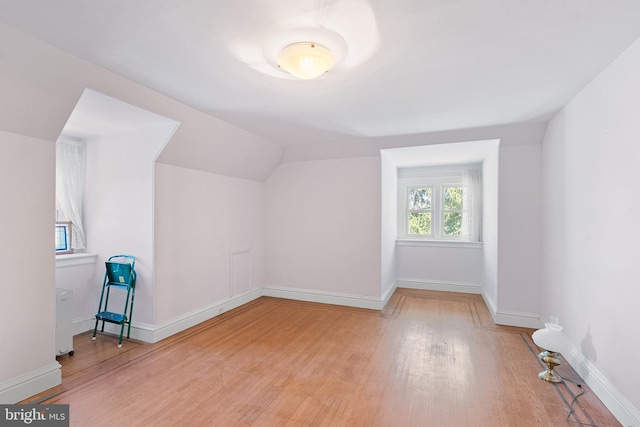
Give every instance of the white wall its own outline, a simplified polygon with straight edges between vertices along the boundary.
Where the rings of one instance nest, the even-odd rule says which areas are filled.
[[[484,257],[482,248],[468,247],[438,246],[417,246],[401,245],[396,248],[397,272],[397,279],[402,280],[422,281],[455,285],[470,285],[477,286],[479,291],[482,287],[484,270]]]
[[[380,206],[381,214],[381,290],[383,298],[386,298],[388,293],[395,289],[395,283],[398,276],[396,260],[397,221],[398,215],[397,204],[389,202],[397,198],[397,192],[398,180],[397,167],[394,162],[385,150],[380,150],[380,160],[381,180],[380,184],[381,202]]]
[[[264,279],[264,183],[203,172],[160,163],[156,163],[155,208],[155,281],[156,325],[162,325],[177,321],[185,314],[197,312],[219,302],[263,285]]]
[[[281,164],[266,181],[266,285],[271,287],[314,291],[381,298],[381,234],[380,157],[361,158],[312,161]]]
[[[543,148],[544,179],[543,214],[545,232],[542,249],[545,267],[541,301],[542,313],[545,317],[558,316],[573,349],[570,357],[573,365],[587,377],[600,396],[624,425],[640,425],[640,390],[638,386],[640,347],[638,336],[640,289],[640,225],[636,219],[640,206],[637,189],[640,178],[640,119],[640,40],[635,43],[589,85],[550,122]]]
[[[0,354],[0,403],[13,403],[40,391],[43,386],[52,387],[60,383],[60,370],[55,358],[54,330],[55,326],[54,309],[54,240],[55,204],[54,200],[55,164],[55,144],[49,141],[0,131],[0,200],[4,201],[1,211],[2,241],[0,248],[0,269],[2,282],[0,286],[0,336],[2,340],[2,350]],[[20,378],[24,387],[16,389],[10,381]]]
[[[482,172],[483,174],[483,251],[484,260],[483,271],[483,296],[486,303],[495,320],[495,315],[497,311],[498,285],[498,258],[499,254],[498,231],[500,214],[499,211],[499,179],[502,175],[499,170],[499,147],[496,147],[491,154],[484,159]],[[508,180],[508,175],[503,177]],[[500,146],[506,146],[503,142]]]
[[[498,237],[499,241],[497,309],[517,312],[521,315],[529,314],[532,320],[531,324],[521,326],[536,327],[539,311],[540,286],[542,279],[541,247],[542,235],[541,209],[542,205],[542,145],[504,146],[500,148],[499,207]]]
[[[87,141],[86,146],[87,157],[84,216],[85,233],[87,240],[87,251],[98,254],[95,273],[91,284],[93,291],[89,298],[93,298],[96,309],[104,276],[104,263],[110,256],[118,254],[132,254],[136,259],[135,269],[137,274],[136,292],[134,311],[132,317],[133,322],[154,325],[153,254],[153,230],[154,218],[153,199],[154,177],[154,160],[174,130],[174,125],[169,125],[98,137]]]
[[[531,223],[539,222],[539,195],[525,199],[519,197],[499,204],[499,196],[512,197],[512,190],[520,183],[526,191],[540,187],[540,143],[546,125],[523,125],[479,130],[475,133],[455,131],[438,135],[424,135],[422,140],[432,145],[416,147],[419,137],[393,138],[371,143],[380,146],[396,147],[404,143],[412,147],[378,151],[381,157],[377,166],[371,157],[357,157],[371,150],[363,148],[342,154],[354,157],[332,158],[339,153],[330,145],[326,153],[316,146],[303,157],[314,155],[324,160],[288,162],[282,163],[267,181],[267,286],[312,290],[318,293],[345,292],[358,295],[367,295],[354,282],[354,266],[344,260],[344,255],[356,256],[355,266],[380,264],[377,297],[388,288],[387,281],[399,279],[416,279],[451,282],[469,282],[481,286],[496,320],[500,323],[538,326],[538,299],[530,299],[540,266],[540,254],[527,247],[540,244],[523,237],[536,232],[528,230],[515,233],[508,228],[499,231],[499,217],[511,224],[518,223],[521,215]],[[435,251],[440,260],[437,270],[428,268],[424,262],[417,266],[414,261],[434,252],[432,248],[395,248],[392,244],[396,237],[395,212],[397,208],[396,188],[384,190],[383,185],[370,179],[364,183],[360,177],[370,176],[378,169],[381,176],[390,177],[395,170],[396,153],[385,159],[385,153],[411,152],[422,149],[422,156],[411,155],[412,161],[450,163],[476,155],[476,160],[483,159],[483,188],[485,201],[483,209],[485,235],[482,253],[457,249],[455,256],[466,263],[463,269],[447,269],[446,265],[454,264],[447,249]],[[348,214],[362,208],[374,210],[373,204],[359,206],[353,195],[364,188],[365,192],[359,195],[372,203],[381,198],[380,238],[374,243],[381,246],[382,253],[369,252],[373,242],[368,232],[349,235],[348,230],[354,227]],[[482,149],[483,153],[457,151],[440,142],[463,136],[490,135],[501,142]],[[530,278],[513,280],[514,270],[508,267],[499,272],[498,260],[501,256],[506,262],[517,261],[527,273],[533,272]],[[503,291],[510,297],[498,301],[499,273],[504,277]],[[299,207],[314,208],[321,202],[321,209],[308,209],[304,216],[294,214]],[[520,165],[512,166],[499,161],[504,150],[506,157]],[[351,277],[351,280],[338,279],[347,285],[335,286],[335,276]],[[362,230],[374,225],[368,222],[353,229]],[[321,258],[329,268],[323,270],[318,262]],[[498,188],[505,184],[502,194]],[[337,247],[340,251],[339,256],[334,253]],[[366,172],[362,168],[367,160]],[[502,242],[497,240],[500,231]]]

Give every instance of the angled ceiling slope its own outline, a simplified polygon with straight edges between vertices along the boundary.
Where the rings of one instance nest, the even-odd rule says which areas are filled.
[[[85,89],[72,113],[61,132],[61,136],[70,138],[86,140],[96,137],[133,131],[163,126],[172,129],[169,135],[179,126],[179,122],[167,118],[100,93],[91,89]]]

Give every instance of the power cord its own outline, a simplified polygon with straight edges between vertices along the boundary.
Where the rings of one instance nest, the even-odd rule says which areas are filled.
[[[563,380],[571,382],[575,384],[581,390],[578,394],[574,396],[571,402],[569,407],[569,411],[566,418],[567,421],[583,426],[596,427],[600,427],[596,424],[584,423],[577,420],[578,418],[577,414],[573,408],[574,404],[576,403],[577,399],[585,393],[584,389],[582,388],[582,384],[574,380],[567,378],[563,378]],[[572,413],[575,415],[576,420],[570,419]]]

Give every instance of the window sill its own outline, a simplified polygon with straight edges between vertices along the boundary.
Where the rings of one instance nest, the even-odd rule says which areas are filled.
[[[98,254],[92,253],[76,253],[72,254],[56,255],[56,268],[61,268],[92,264],[96,262]]]
[[[428,240],[406,239],[397,239],[396,242],[396,246],[410,246],[433,247],[472,248],[482,249],[484,243],[480,242],[456,241],[450,240]]]

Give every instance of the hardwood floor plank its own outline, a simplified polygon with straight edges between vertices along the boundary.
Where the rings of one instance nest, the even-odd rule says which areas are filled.
[[[579,391],[572,383],[554,385],[538,380],[537,373],[543,369],[530,336],[532,330],[494,325],[481,297],[477,295],[398,289],[383,312],[294,301],[265,297],[152,345],[128,339],[118,351],[115,337],[101,335],[93,342],[89,333],[74,337],[75,357],[62,356],[63,382],[44,403],[69,403],[71,425],[186,426],[542,426],[576,425],[565,421],[571,402]],[[585,385],[585,394],[579,398],[574,419],[603,427],[620,425]],[[560,374],[578,378],[567,364],[558,367]]]

